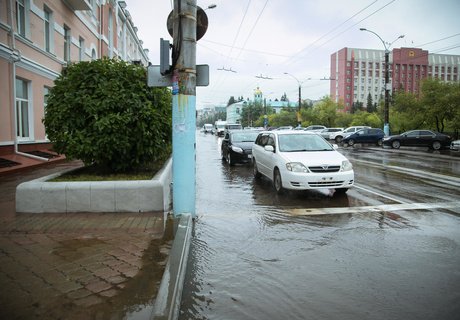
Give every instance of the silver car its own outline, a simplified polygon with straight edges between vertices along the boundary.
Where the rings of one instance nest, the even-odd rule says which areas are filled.
[[[342,127],[337,127],[335,128],[327,128],[320,131],[320,134],[323,138],[328,139],[329,139],[331,133],[340,132],[338,131],[342,131],[345,129]]]

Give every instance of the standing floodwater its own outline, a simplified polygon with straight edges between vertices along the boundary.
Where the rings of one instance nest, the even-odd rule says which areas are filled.
[[[353,162],[356,175],[356,187],[346,195],[334,196],[332,191],[291,192],[281,196],[277,195],[268,180],[255,181],[252,176],[252,168],[247,165],[230,166],[220,159],[220,138],[197,132],[197,213],[181,308],[181,319],[448,319],[458,319],[460,291],[460,228],[460,192],[458,186],[433,182],[414,175],[405,177],[404,172],[389,170],[382,158],[398,156],[381,151],[356,152],[340,149]],[[387,158],[394,166],[399,160]],[[440,161],[433,158],[433,168],[438,171],[435,163]],[[452,168],[458,168],[453,159]],[[459,173],[450,171],[451,176]]]

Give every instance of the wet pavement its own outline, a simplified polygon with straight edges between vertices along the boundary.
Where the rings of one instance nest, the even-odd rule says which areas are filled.
[[[59,162],[0,176],[0,319],[143,319],[148,317],[148,311],[156,296],[173,238],[172,226],[170,220],[164,221],[163,213],[108,213],[16,214],[15,209],[15,188],[19,183],[66,169],[81,166],[80,162]]]
[[[268,180],[255,181],[252,176],[252,167],[245,165],[229,166],[220,159],[219,139],[214,136],[197,133],[197,214],[182,301],[180,319],[296,319],[458,319],[460,312],[460,232],[460,159],[454,156],[409,150],[398,151],[362,148],[339,149],[354,164],[356,184],[346,195],[336,196],[330,191],[289,192],[278,196]]]

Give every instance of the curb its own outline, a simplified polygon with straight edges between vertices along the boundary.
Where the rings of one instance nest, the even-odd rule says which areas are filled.
[[[170,209],[171,195],[172,167],[172,158],[169,158],[151,180],[113,181],[54,182],[47,181],[63,173],[76,169],[71,169],[22,183],[16,187],[16,211],[24,213],[36,213],[113,212],[142,212],[161,211],[166,213]]]
[[[170,251],[169,259],[164,272],[150,319],[155,320],[174,320],[178,319],[179,315],[182,293],[190,246],[193,226],[193,221],[190,214],[182,214],[179,222],[172,247]]]

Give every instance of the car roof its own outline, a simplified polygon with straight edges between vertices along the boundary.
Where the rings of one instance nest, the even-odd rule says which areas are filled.
[[[269,133],[277,135],[300,135],[298,134],[307,135],[313,135],[318,136],[316,133],[307,131],[299,130],[277,130],[279,131],[274,130],[272,131],[263,131],[259,133],[262,134],[269,134]]]

